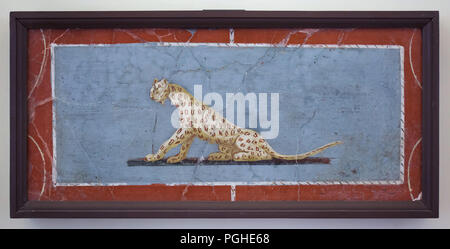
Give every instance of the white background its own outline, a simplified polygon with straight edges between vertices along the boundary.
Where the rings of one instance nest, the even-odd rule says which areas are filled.
[[[448,151],[450,147],[450,118],[449,114],[450,106],[450,88],[449,84],[450,76],[450,12],[450,0],[380,0],[374,1],[352,0],[296,0],[269,0],[265,1],[251,0],[122,0],[1,0],[0,6],[0,150],[0,228],[450,228],[450,200],[448,192],[450,188],[450,173],[449,169],[450,155]],[[111,10],[200,10],[202,9],[235,9],[258,10],[440,10],[440,16],[440,219],[434,219],[122,219],[118,220],[108,219],[17,219],[13,220],[9,218],[9,48],[9,11],[78,11]]]

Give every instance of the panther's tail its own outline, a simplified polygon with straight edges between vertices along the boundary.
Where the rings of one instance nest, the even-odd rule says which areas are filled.
[[[266,143],[266,152],[272,156],[273,157],[278,159],[291,160],[300,160],[317,154],[329,148],[342,143],[341,141],[334,141],[336,142],[329,143],[323,146],[317,148],[308,152],[302,154],[292,155],[283,155],[278,153],[268,145],[267,141]]]

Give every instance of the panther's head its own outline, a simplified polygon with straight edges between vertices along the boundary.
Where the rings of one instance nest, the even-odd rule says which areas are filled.
[[[164,104],[164,103],[167,98],[169,94],[169,84],[167,80],[165,79],[160,80],[162,81],[158,81],[158,79],[155,79],[152,86],[150,93],[150,98],[155,101],[159,103]]]

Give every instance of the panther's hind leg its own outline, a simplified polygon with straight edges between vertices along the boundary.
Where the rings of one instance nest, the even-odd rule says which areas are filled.
[[[210,161],[228,161],[232,159],[232,147],[230,146],[223,145],[219,145],[219,151],[221,152],[217,152],[209,154],[208,159]]]
[[[252,161],[271,160],[272,158],[270,154],[268,154],[262,146],[260,141],[261,139],[255,131],[254,133],[246,132],[249,134],[243,134],[239,136],[236,140],[235,145],[240,150],[233,154],[233,161]]]
[[[270,155],[265,152],[258,153],[252,152],[238,152],[233,155],[233,160],[236,161],[253,161],[270,160],[272,159]]]
[[[180,148],[180,152],[177,154],[168,158],[167,161],[167,163],[176,163],[181,161],[186,158],[188,152],[194,140],[194,137],[193,137],[191,138],[190,138],[183,143]]]

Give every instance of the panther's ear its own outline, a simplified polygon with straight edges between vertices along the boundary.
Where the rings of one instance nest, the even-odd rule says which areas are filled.
[[[159,79],[155,78],[153,83],[154,85],[157,81],[158,83],[158,80]]]
[[[168,83],[167,79],[162,79],[161,81],[163,85],[168,85]]]

